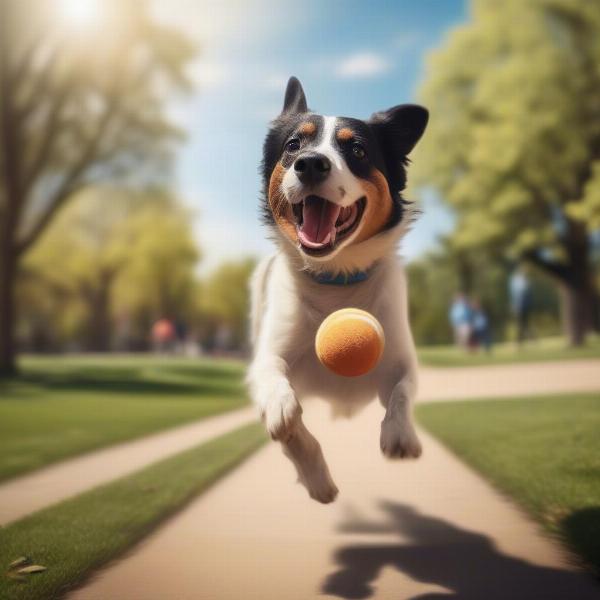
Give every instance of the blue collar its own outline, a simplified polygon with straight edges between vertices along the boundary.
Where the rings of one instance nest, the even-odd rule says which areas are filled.
[[[353,273],[339,273],[335,275],[329,272],[315,273],[310,273],[311,278],[318,283],[328,285],[351,285],[367,280],[370,274],[370,270],[365,271],[357,271]]]

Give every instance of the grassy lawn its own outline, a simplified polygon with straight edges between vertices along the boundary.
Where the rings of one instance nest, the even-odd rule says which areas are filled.
[[[600,336],[590,336],[586,346],[579,348],[568,348],[563,338],[545,338],[524,344],[522,348],[513,343],[506,343],[496,344],[489,355],[482,351],[475,353],[468,353],[454,346],[431,346],[418,348],[418,353],[421,364],[431,366],[451,367],[456,366],[477,366],[514,363],[593,358],[600,358]]]
[[[517,501],[550,532],[557,535],[573,549],[596,574],[600,576],[600,394],[526,398],[509,400],[470,401],[425,404],[417,408],[417,415],[420,422],[454,452]]]
[[[0,382],[0,481],[76,454],[137,437],[242,406],[247,400],[243,384],[243,364],[238,362],[150,357],[88,357],[27,358],[22,360],[22,377],[9,382]]]
[[[56,598],[83,581],[92,570],[104,564],[136,543],[158,524],[183,506],[218,478],[239,463],[267,439],[260,424],[251,424],[187,451],[150,466],[135,474],[97,488],[25,518],[0,530],[0,597],[15,600]],[[31,563],[46,567],[45,571],[16,578],[15,569],[9,572],[9,565],[21,556],[30,558]]]

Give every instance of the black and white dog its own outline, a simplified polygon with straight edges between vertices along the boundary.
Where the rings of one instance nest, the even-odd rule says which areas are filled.
[[[422,450],[412,423],[412,402],[416,392],[416,358],[408,320],[405,275],[395,250],[410,221],[410,206],[400,197],[405,185],[407,156],[426,129],[428,110],[416,105],[402,105],[375,114],[366,122],[355,119],[319,115],[309,110],[300,81],[289,79],[282,113],[272,124],[264,145],[264,214],[278,244],[279,252],[259,263],[251,281],[252,304],[251,323],[254,354],[247,377],[252,396],[273,439],[279,440],[312,498],[324,503],[333,501],[338,491],[331,477],[318,442],[304,426],[300,401],[314,395],[333,402],[336,410],[350,414],[353,409],[377,397],[386,409],[381,428],[381,449],[387,457],[418,457]],[[384,328],[387,343],[381,360],[373,372],[349,380],[331,373],[319,363],[314,348],[315,333],[322,320],[335,310],[345,307],[358,307],[375,315]]]

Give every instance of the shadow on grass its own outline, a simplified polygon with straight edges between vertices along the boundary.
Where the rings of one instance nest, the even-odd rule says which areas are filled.
[[[596,577],[600,579],[600,507],[592,507],[572,512],[569,516],[562,520],[560,524],[561,529],[567,541],[592,569]]]
[[[322,592],[347,599],[363,599],[373,596],[375,589],[374,585],[382,569],[392,566],[414,580],[427,584],[443,587],[445,591],[424,593],[414,596],[410,600],[507,600],[529,600],[536,598],[547,600],[563,600],[570,598],[585,600],[599,597],[600,590],[591,579],[577,573],[540,566],[500,553],[488,537],[458,527],[446,521],[421,514],[409,506],[390,502],[381,502],[381,508],[387,516],[380,522],[354,519],[341,525],[340,532],[358,534],[385,534],[401,536],[402,543],[378,544],[352,544],[339,548],[333,557],[339,568],[327,577],[322,586]],[[399,591],[398,598],[407,596]]]
[[[199,395],[221,397],[242,394],[243,390],[241,371],[231,368],[200,364],[194,366],[182,367],[163,365],[148,368],[95,366],[70,366],[59,370],[55,370],[32,367],[25,369],[19,377],[1,386],[13,394],[26,397],[28,393],[27,389],[19,389],[21,384],[36,386],[39,390],[33,395],[38,396],[40,388],[47,391],[76,392],[98,392],[152,395],[194,396]]]

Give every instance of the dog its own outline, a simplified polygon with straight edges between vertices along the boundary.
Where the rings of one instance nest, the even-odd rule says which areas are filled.
[[[246,376],[250,394],[272,438],[279,441],[296,468],[299,480],[312,498],[322,503],[333,502],[338,492],[318,442],[303,424],[301,402],[312,395],[332,402],[336,412],[350,414],[378,396],[386,411],[381,426],[380,444],[383,454],[391,458],[417,458],[422,450],[412,422],[412,405],[416,392],[416,356],[408,318],[405,276],[396,248],[411,222],[411,205],[400,196],[406,184],[407,157],[424,132],[429,112],[421,106],[405,104],[375,114],[367,121],[343,117],[321,116],[309,110],[301,84],[294,76],[288,81],[282,113],[272,122],[264,143],[262,168],[264,191],[262,213],[279,251],[258,264],[250,280],[251,304],[250,322],[253,357]],[[317,328],[328,314],[343,307],[358,307],[372,313],[383,326],[387,342],[381,359],[373,371],[355,378],[345,378],[329,372],[318,360],[313,344]]]

